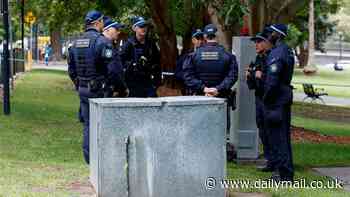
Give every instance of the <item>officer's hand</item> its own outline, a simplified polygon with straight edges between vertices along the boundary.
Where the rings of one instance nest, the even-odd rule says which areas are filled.
[[[250,72],[247,70],[245,72],[246,80],[248,80],[251,76]]]
[[[130,92],[129,93],[129,89],[124,90],[121,94],[118,95],[118,96],[123,98],[128,97]]]
[[[209,92],[210,88],[205,87],[203,91],[205,94]]]
[[[210,94],[214,96],[218,96],[219,94],[218,90],[215,88],[211,88],[211,93]]]
[[[125,91],[125,97],[128,97],[130,93],[129,89],[127,88]]]
[[[205,87],[204,92],[206,96],[214,97],[218,95],[219,94],[217,89],[215,88],[206,88]]]
[[[203,93],[204,91],[205,96],[212,96],[211,93],[211,88],[209,88],[205,87]]]
[[[74,85],[76,90],[80,89],[79,88],[79,81],[80,80],[77,79],[73,80]]]
[[[255,74],[255,78],[258,79],[262,79],[262,75],[264,74],[260,71],[256,71]]]

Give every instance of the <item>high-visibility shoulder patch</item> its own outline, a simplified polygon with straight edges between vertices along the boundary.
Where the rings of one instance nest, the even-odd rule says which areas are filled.
[[[201,60],[219,60],[219,52],[201,52]]]
[[[104,50],[104,57],[108,58],[112,58],[113,54],[113,53],[112,49],[108,49],[108,48]]]
[[[277,65],[276,64],[272,64],[270,67],[270,71],[273,73],[277,72]]]
[[[77,41],[76,39],[75,46],[77,48],[88,48],[90,44],[90,39],[78,39]]]

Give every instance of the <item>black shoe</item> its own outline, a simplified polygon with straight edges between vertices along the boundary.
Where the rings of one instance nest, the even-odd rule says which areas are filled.
[[[292,182],[294,181],[293,177],[289,176],[280,176],[281,181],[290,182],[294,183]]]
[[[273,172],[273,168],[271,166],[267,165],[262,165],[264,166],[257,166],[257,170],[259,171],[266,172]]]
[[[281,177],[278,171],[274,171],[273,170],[272,175],[270,179],[273,181],[280,182],[281,181]]]

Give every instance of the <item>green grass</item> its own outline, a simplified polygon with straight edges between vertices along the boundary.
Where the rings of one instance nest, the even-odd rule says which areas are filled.
[[[350,166],[350,144],[346,145],[328,144],[322,143],[322,144],[302,142],[304,143],[293,143],[293,155],[295,170],[295,179],[298,180],[305,179],[308,184],[314,180],[320,180],[325,184],[331,179],[316,175],[312,170],[313,167],[325,167]],[[292,197],[296,196],[309,197],[313,196],[322,197],[336,196],[337,197],[350,196],[349,192],[342,191],[341,189],[299,189],[295,188],[283,189],[268,189],[246,188],[244,189],[232,189],[232,191],[265,193],[272,196],[281,197]],[[328,121],[313,119],[302,117],[293,117],[292,122],[293,125],[316,131],[326,135],[350,136],[350,124],[340,123],[332,121]],[[228,166],[228,178],[235,180],[249,180],[254,181],[267,179],[271,174],[257,171],[255,165],[238,165],[231,162]]]
[[[73,183],[87,184],[88,169],[83,160],[81,151],[82,129],[77,120],[76,113],[78,106],[78,99],[65,72],[55,71],[32,71],[16,82],[16,87],[12,97],[12,115],[8,117],[0,115],[0,197],[15,196],[23,197],[62,196],[80,196],[79,191],[71,189]],[[341,166],[350,165],[350,145],[300,143],[293,145],[297,178],[305,178],[309,180],[328,180],[327,178],[314,175],[309,168],[313,166]],[[327,196],[350,196],[350,194],[340,190],[328,189],[313,190],[307,189],[282,189],[278,190],[270,189],[251,189],[244,192],[254,191],[268,193],[272,196],[315,196],[320,197]],[[338,125],[316,120],[295,118],[292,123],[308,128],[333,135],[345,135],[348,125],[342,127]],[[228,167],[228,174],[230,178],[255,180],[259,178],[267,178],[270,174],[257,172],[254,166],[240,166],[230,163]]]
[[[331,121],[327,121],[302,117],[293,117],[292,122],[293,125],[299,127],[304,127],[305,129],[317,131],[322,134],[326,135],[341,136],[350,136],[350,124],[342,123]]]
[[[311,167],[350,166],[350,145],[323,144],[303,143],[293,143],[293,154],[295,170],[295,180],[305,179],[308,185],[311,181],[318,180],[322,181],[325,184],[331,180],[326,177],[317,175],[312,171]],[[243,189],[233,189],[233,191],[267,193],[277,197],[289,197],[300,196],[311,197],[315,196],[320,197],[326,197],[330,196],[335,197],[350,196],[350,193],[339,189],[329,189],[293,188],[276,189],[274,188],[265,189],[249,188],[250,189],[245,188]],[[257,167],[253,165],[238,165],[231,162],[228,166],[228,178],[235,180],[252,180],[250,181],[264,180],[270,177],[271,173],[258,172],[255,168]]]
[[[237,191],[247,193],[252,192],[263,193],[268,196],[281,197],[328,197],[332,196],[333,197],[349,197],[350,193],[342,191],[341,189],[322,189],[300,188],[290,188],[278,189],[274,188],[262,189],[258,189],[251,187],[250,188],[238,189],[231,189],[231,192]],[[249,165],[238,165],[231,163],[228,166],[228,171],[229,179],[236,180],[250,180],[251,182],[263,180],[267,179],[272,174],[268,173],[259,172],[255,170],[255,166]],[[299,180],[304,179],[307,185],[310,185],[311,181],[322,181],[325,185],[327,182],[331,180],[325,177],[319,176],[307,169],[302,168],[298,166],[296,166],[295,178]]]
[[[301,69],[296,69],[294,73],[293,79],[293,83],[297,82],[300,83],[317,83],[321,84],[342,85],[350,85],[350,70],[348,69],[345,70],[340,72],[334,71],[334,70],[330,68],[318,67],[318,72],[314,75],[308,76],[304,75]],[[343,87],[323,86],[317,85],[314,87],[319,88],[323,88],[325,92],[326,92],[331,96],[339,97],[350,98],[350,94],[349,87]],[[301,84],[293,84],[294,87],[297,88],[297,92],[303,92],[303,89]]]
[[[0,115],[0,167],[1,171],[0,182],[0,196],[71,196],[76,192],[65,189],[73,182],[82,182],[87,179],[88,173],[87,169],[82,159],[81,148],[81,127],[77,120],[76,115],[78,104],[78,99],[74,92],[71,84],[65,72],[55,71],[34,71],[31,73],[26,74],[23,78],[16,81],[16,88],[12,95],[12,112],[11,116]]]

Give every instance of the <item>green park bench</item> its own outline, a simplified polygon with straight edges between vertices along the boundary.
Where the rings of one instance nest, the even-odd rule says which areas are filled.
[[[318,88],[314,88],[313,84],[304,83],[302,84],[304,92],[306,95],[307,96],[303,99],[303,103],[304,102],[310,98],[312,103],[317,101],[318,100],[325,104],[325,101],[320,97],[328,95],[325,91],[324,93],[324,89]]]

